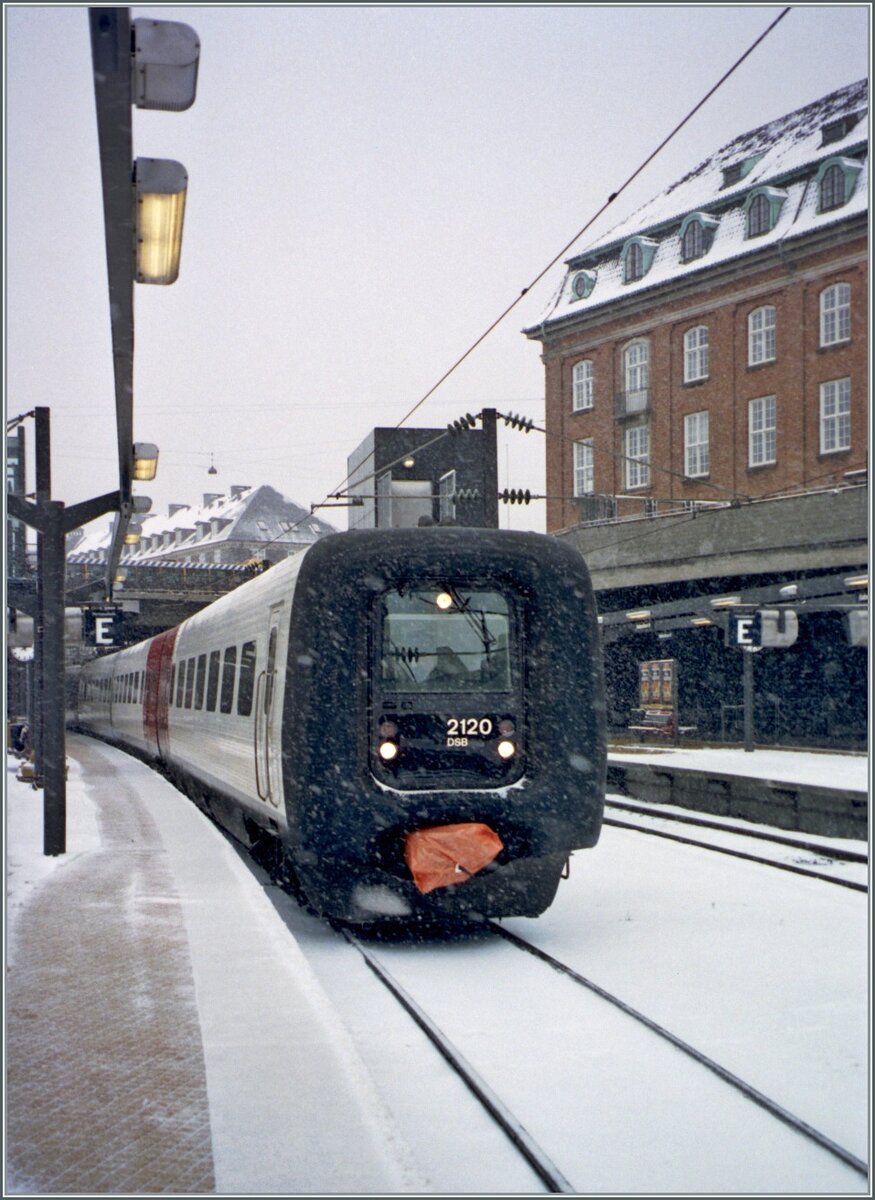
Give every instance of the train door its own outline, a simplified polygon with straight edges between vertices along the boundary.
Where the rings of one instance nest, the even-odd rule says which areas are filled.
[[[169,717],[170,683],[173,653],[178,629],[174,628],[154,638],[149,647],[147,658],[143,716],[145,740],[152,743],[160,757],[166,757],[169,747]]]
[[[259,674],[256,692],[255,729],[256,749],[256,784],[259,798],[279,808],[281,796],[281,749],[280,745],[281,699],[278,695],[276,666],[280,624],[284,605],[280,603],[271,607],[265,669]]]

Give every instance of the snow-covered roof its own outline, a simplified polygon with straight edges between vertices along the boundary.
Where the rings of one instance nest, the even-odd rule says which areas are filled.
[[[230,495],[208,494],[201,505],[171,505],[168,512],[145,516],[141,526],[141,543],[125,555],[125,563],[147,562],[164,557],[170,550],[197,549],[230,541],[259,542],[298,546],[311,543],[337,530],[267,484],[254,489],[242,486],[233,488]],[[111,527],[85,533],[68,557],[70,562],[86,562],[107,553],[111,539]],[[161,537],[161,543],[153,549],[147,539]],[[164,534],[174,535],[169,544],[164,544]]]
[[[868,211],[868,85],[865,79],[736,138],[587,248],[566,261],[567,275],[541,321],[524,332],[535,337],[549,325],[598,308],[613,301],[710,268],[718,264],[809,233]],[[837,158],[852,168],[855,179],[852,196],[843,206],[820,213],[815,180],[820,163]],[[747,238],[745,200],[757,188],[780,203],[780,214],[770,231],[753,239]],[[651,239],[657,245],[648,269],[642,277],[625,283],[621,253],[629,238]],[[702,215],[713,239],[703,256],[683,262],[680,233],[685,216]],[[574,293],[574,280],[583,269],[594,283],[582,297]],[[841,136],[824,142],[823,127],[844,119]],[[737,180],[725,187],[727,169],[741,173]]]

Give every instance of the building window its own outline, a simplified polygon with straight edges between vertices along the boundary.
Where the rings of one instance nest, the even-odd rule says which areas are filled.
[[[825,172],[820,183],[820,211],[828,211],[842,206],[845,202],[845,181],[844,174],[838,165],[832,165]]]
[[[624,367],[625,413],[641,411],[647,407],[649,384],[649,342],[644,340],[631,343],[625,348],[623,357]]]
[[[776,354],[776,309],[772,306],[768,305],[757,309],[750,313],[748,319],[748,365],[754,365],[775,360]]]
[[[755,467],[776,463],[776,396],[768,396],[749,401],[749,467]]]
[[[850,336],[850,300],[851,292],[850,285],[846,283],[838,283],[825,289],[820,295],[820,346],[825,347],[849,340]]]
[[[687,331],[684,336],[684,382],[686,383],[709,378],[709,345],[708,326],[701,325]]]
[[[584,360],[575,364],[572,377],[573,385],[573,412],[593,408],[593,365],[591,360]]]
[[[639,243],[632,243],[628,249],[625,262],[625,269],[624,278],[626,282],[637,280],[642,277],[644,273],[643,264],[643,253]]]
[[[820,384],[820,453],[825,454],[850,449],[850,378],[845,378]]]
[[[707,476],[710,470],[709,441],[709,412],[703,411],[686,416],[684,420],[684,437],[685,475],[692,478]]]
[[[580,271],[574,275],[571,286],[573,299],[578,300],[586,298],[590,295],[594,288],[596,283],[596,276],[594,272],[586,271]]]
[[[705,251],[704,229],[699,221],[692,221],[687,227],[683,236],[682,247],[682,257],[685,262],[701,257]]]
[[[636,235],[624,244],[621,254],[621,259],[623,271],[623,282],[628,283],[642,278],[649,270],[658,246],[657,242],[652,239]]]
[[[818,212],[822,213],[834,210],[843,206],[850,200],[855,191],[858,178],[863,169],[863,163],[856,159],[843,156],[838,156],[821,162],[815,177],[815,183],[818,190]]]
[[[642,424],[629,427],[624,434],[625,484],[627,490],[650,485],[650,475],[649,457],[650,449],[649,424]]]
[[[757,195],[752,201],[748,211],[748,217],[747,236],[750,238],[762,235],[769,231],[771,227],[770,220],[771,212],[768,200],[764,195]]]
[[[456,471],[452,470],[444,474],[439,481],[439,519],[453,519],[455,515]]]
[[[593,443],[592,438],[574,443],[573,486],[573,493],[575,497],[594,493]]]

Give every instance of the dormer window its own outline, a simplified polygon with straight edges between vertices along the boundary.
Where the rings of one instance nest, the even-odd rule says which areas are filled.
[[[746,237],[751,238],[764,235],[775,227],[783,205],[787,197],[786,192],[770,187],[761,187],[748,194],[745,204],[747,222]]]
[[[738,182],[749,174],[763,156],[762,152],[723,168],[723,179],[722,188],[728,187]]]
[[[623,282],[628,283],[642,278],[650,268],[658,245],[656,241],[648,238],[635,236],[626,242],[621,253],[621,260],[623,267]]]
[[[681,258],[683,262],[688,262],[703,256],[707,253],[711,246],[718,221],[714,218],[702,213],[694,213],[685,217],[680,228],[679,235],[681,246]]]
[[[820,166],[815,179],[818,190],[818,212],[826,212],[841,207],[849,201],[854,192],[858,176],[862,170],[862,164],[858,160],[844,157],[836,157],[825,160]]]
[[[859,121],[859,114],[848,114],[838,119],[830,122],[822,127],[822,138],[821,145],[828,145],[844,139],[853,129]]]
[[[596,274],[592,271],[579,271],[573,277],[571,286],[572,296],[574,300],[579,300],[587,298],[594,289],[596,282]]]

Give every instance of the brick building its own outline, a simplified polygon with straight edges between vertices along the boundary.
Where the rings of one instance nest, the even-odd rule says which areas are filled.
[[[602,610],[662,605],[676,617],[678,600],[733,589],[793,586],[822,572],[866,570],[868,526],[868,153],[867,82],[862,80],[735,139],[568,263],[561,290],[541,322],[524,333],[542,343],[546,382],[547,531],[573,539],[589,560]],[[845,590],[835,601],[834,615],[861,599]],[[852,671],[858,677],[864,655],[857,652]]]

